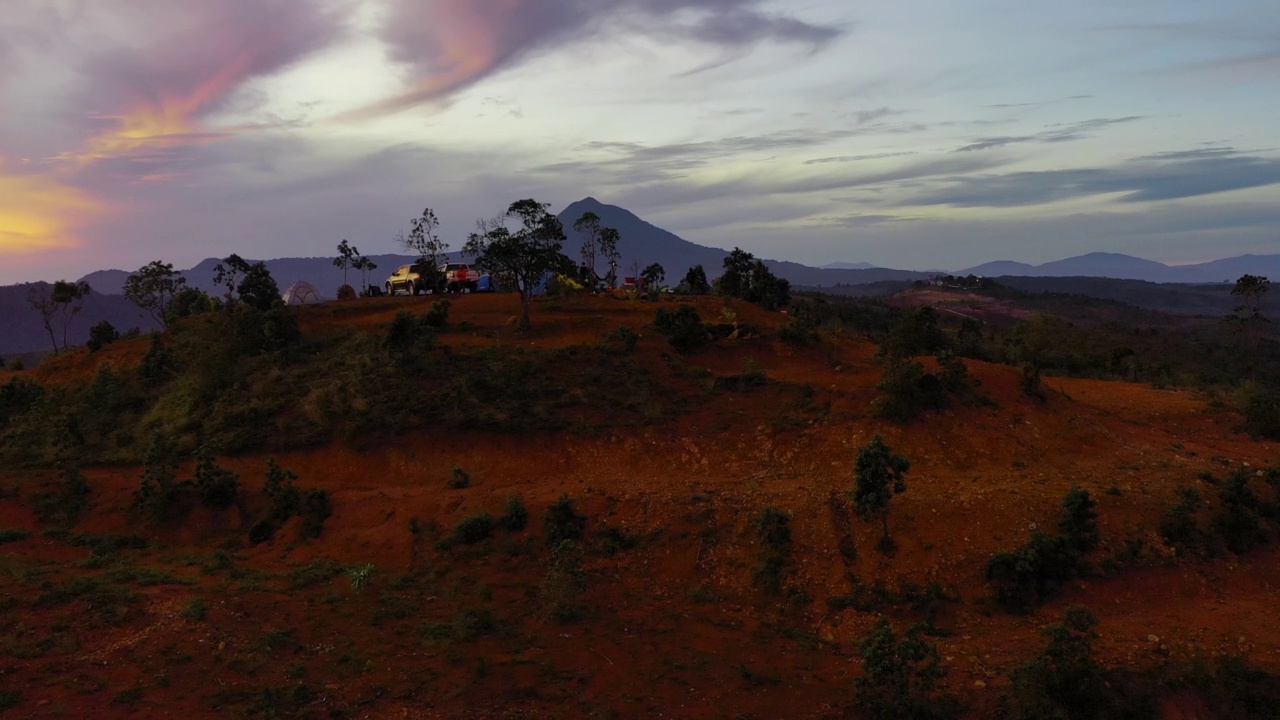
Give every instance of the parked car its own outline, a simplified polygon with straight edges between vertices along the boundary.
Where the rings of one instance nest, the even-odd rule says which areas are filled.
[[[415,296],[429,289],[427,279],[423,277],[423,273],[429,266],[422,264],[412,264],[399,267],[387,280],[385,284],[385,289],[388,295],[394,295],[398,292],[403,291]]]
[[[454,293],[459,292],[475,292],[479,289],[482,279],[487,281],[487,277],[465,263],[449,263],[440,265],[439,269],[444,278],[446,292]],[[488,282],[483,284],[488,288]]]

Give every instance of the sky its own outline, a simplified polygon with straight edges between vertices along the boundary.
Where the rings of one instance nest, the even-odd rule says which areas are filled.
[[[622,207],[693,242],[811,264],[863,261],[903,269],[960,269],[998,258],[1039,263],[1094,251],[1122,252],[1174,264],[1280,250],[1280,22],[1274,0],[881,1],[809,0],[4,0],[0,17],[0,284],[77,277],[100,268],[134,269],[157,258],[183,268],[234,252],[253,258],[330,255],[344,238],[368,255],[397,251],[392,237],[428,206],[441,217],[443,238],[458,249],[476,221],[529,196],[559,209],[588,195]]]

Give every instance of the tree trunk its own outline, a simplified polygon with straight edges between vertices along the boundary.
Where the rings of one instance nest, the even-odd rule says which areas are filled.
[[[530,312],[530,308],[532,297],[532,291],[530,290],[520,294],[521,299],[522,311],[518,326],[519,331],[524,332],[531,329]]]

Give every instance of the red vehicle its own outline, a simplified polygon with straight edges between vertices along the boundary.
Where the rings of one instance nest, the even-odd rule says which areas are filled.
[[[450,293],[465,292],[476,292],[481,277],[480,273],[473,269],[469,265],[461,263],[448,263],[440,266],[439,270],[444,275],[445,290]]]

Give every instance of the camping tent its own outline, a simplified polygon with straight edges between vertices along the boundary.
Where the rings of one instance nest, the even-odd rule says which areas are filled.
[[[286,304],[293,305],[314,304],[327,302],[328,300],[320,295],[310,283],[303,281],[297,281],[290,285],[282,294],[282,298]]]

